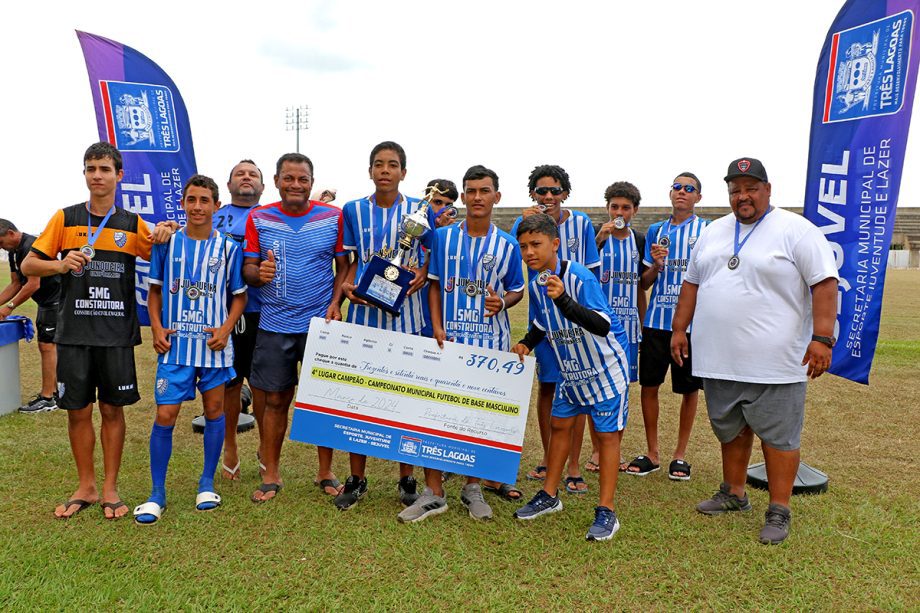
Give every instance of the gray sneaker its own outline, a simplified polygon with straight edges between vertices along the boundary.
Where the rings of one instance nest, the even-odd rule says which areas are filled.
[[[25,405],[19,407],[18,411],[22,413],[33,414],[50,411],[54,411],[58,408],[55,396],[53,395],[49,399],[44,397],[39,393]]]
[[[478,520],[488,520],[492,519],[492,509],[485,501],[482,492],[481,487],[479,483],[468,483],[462,488],[461,495],[461,501],[468,510],[471,518]]]
[[[765,514],[765,525],[760,532],[759,539],[762,544],[779,544],[787,538],[791,521],[791,510],[779,504],[770,504]]]
[[[432,515],[436,515],[445,512],[448,508],[446,498],[434,495],[432,490],[426,487],[422,494],[413,503],[398,514],[397,518],[400,523],[411,523],[420,521]]]
[[[699,503],[696,508],[698,512],[709,515],[716,515],[728,512],[743,511],[750,511],[752,507],[746,492],[743,498],[739,498],[730,492],[730,487],[728,483],[723,482],[720,486],[719,491],[714,494],[712,498]]]

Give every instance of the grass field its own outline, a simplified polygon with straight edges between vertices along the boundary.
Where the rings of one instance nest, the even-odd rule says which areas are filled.
[[[54,520],[51,511],[76,486],[64,411],[32,416],[13,414],[0,418],[0,606],[3,610],[160,609],[247,609],[564,610],[762,609],[916,610],[920,605],[920,449],[917,442],[920,399],[920,271],[889,271],[880,341],[869,387],[826,375],[810,385],[802,459],[830,474],[830,491],[824,495],[793,498],[792,536],[782,546],[766,547],[756,541],[767,503],[767,493],[751,489],[754,512],[738,517],[707,518],[694,512],[694,503],[713,494],[721,478],[718,449],[701,405],[688,455],[694,478],[688,483],[669,482],[664,470],[644,479],[622,477],[617,490],[617,511],[623,526],[612,542],[589,544],[582,537],[593,516],[597,479],[586,474],[592,493],[581,499],[563,493],[566,511],[522,525],[510,517],[516,505],[489,498],[497,516],[491,523],[473,523],[459,502],[459,483],[448,482],[449,512],[417,525],[398,525],[394,465],[372,460],[369,469],[370,493],[355,509],[342,514],[314,487],[315,453],[312,447],[287,441],[282,461],[286,487],[276,500],[266,505],[252,505],[248,497],[259,481],[255,463],[256,433],[240,435],[244,479],[238,484],[219,483],[224,505],[213,513],[195,513],[193,503],[201,459],[201,440],[188,423],[200,408],[190,402],[180,419],[168,483],[170,506],[157,526],[141,529],[129,520],[105,522],[97,505],[68,521]],[[128,430],[119,490],[130,507],[144,501],[149,491],[148,435],[152,421],[153,352],[145,330],[145,343],[136,350],[143,402],[126,409]],[[669,462],[676,435],[677,397],[662,393],[662,463]],[[626,458],[645,450],[642,420],[634,387],[632,416],[623,441]],[[23,397],[38,390],[38,354],[36,346],[21,344]],[[532,413],[521,471],[539,461],[539,439]],[[347,456],[336,454],[335,467],[340,478],[347,476]],[[523,331],[525,307],[516,308],[515,333]],[[530,496],[537,486],[523,480],[519,484]]]

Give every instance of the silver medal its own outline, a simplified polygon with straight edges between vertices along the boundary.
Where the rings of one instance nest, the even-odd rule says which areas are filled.
[[[195,286],[189,286],[186,290],[186,295],[190,300],[194,300],[198,299],[201,295],[201,290]]]
[[[471,282],[466,285],[465,292],[467,296],[471,297],[475,297],[477,293],[477,287],[475,283]]]
[[[91,246],[87,244],[80,247],[79,251],[88,258],[90,259],[94,258],[95,254],[95,249]]]
[[[658,244],[662,247],[667,248],[671,244],[671,240],[668,236],[664,236],[659,239]]]
[[[447,205],[443,214],[446,217],[450,219],[455,219],[458,214],[458,209],[451,205]]]
[[[541,271],[537,278],[537,284],[541,286],[545,286],[547,284],[548,280],[552,273],[549,269]]]
[[[727,265],[730,270],[735,270],[740,264],[740,259],[737,255],[733,255],[728,261]]]
[[[626,223],[624,218],[619,216],[614,219],[613,224],[614,228],[618,230],[624,229],[626,227]]]

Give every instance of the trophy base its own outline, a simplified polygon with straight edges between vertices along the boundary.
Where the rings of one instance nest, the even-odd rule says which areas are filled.
[[[414,273],[395,265],[381,257],[375,255],[366,266],[353,294],[372,305],[398,317],[403,303],[407,295],[409,286],[414,278]]]

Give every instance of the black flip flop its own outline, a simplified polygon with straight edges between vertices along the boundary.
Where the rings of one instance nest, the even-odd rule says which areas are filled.
[[[337,496],[341,491],[342,486],[341,482],[337,479],[324,479],[319,481],[314,481],[314,484],[319,487],[323,494],[331,496]],[[336,490],[336,494],[329,494],[326,490],[327,487],[330,487]]]
[[[277,493],[283,488],[282,484],[278,483],[261,483],[257,490],[263,493],[274,492],[277,496]],[[269,499],[261,499],[251,498],[252,502],[259,504],[267,502],[274,499],[276,497],[273,497]]]
[[[72,505],[76,505],[79,507],[69,515],[55,516],[58,519],[69,519],[88,507],[96,503],[81,499],[71,499],[62,504],[65,506],[65,513]]]
[[[110,502],[102,503],[101,507],[103,510],[103,516],[108,520],[116,520],[126,516],[127,514],[120,517],[115,514],[116,509],[123,507],[127,509],[127,505],[123,501],[119,500],[115,502]],[[105,517],[105,509],[110,509],[113,513],[113,517]]]
[[[583,489],[578,489],[577,485],[581,483],[585,483],[584,477],[579,477],[567,476],[564,481],[566,492],[570,494],[581,495],[588,493],[588,488]]]

